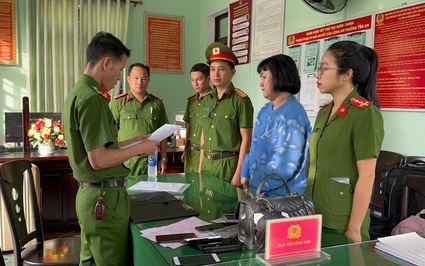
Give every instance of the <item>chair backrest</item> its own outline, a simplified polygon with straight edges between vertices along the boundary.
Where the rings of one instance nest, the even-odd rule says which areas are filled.
[[[20,253],[25,245],[34,239],[37,244],[43,242],[43,233],[41,217],[39,210],[37,196],[35,189],[32,170],[32,165],[30,161],[25,159],[19,159],[6,162],[0,165],[0,186],[2,195],[5,205],[12,233],[15,257],[18,265],[20,265],[22,261]],[[33,219],[36,230],[29,230],[27,227],[26,217],[29,217],[30,214]],[[30,202],[31,208],[24,208],[24,198],[29,198]],[[27,183],[27,192],[30,195],[24,195],[24,184],[25,178],[28,178]],[[26,213],[31,209],[31,214]]]
[[[384,196],[382,190],[382,180],[391,169],[395,167],[399,166],[401,161],[404,157],[403,155],[398,153],[384,150],[381,150],[379,155],[377,159],[377,162],[375,170],[375,174],[374,185],[371,200],[369,207],[372,215],[375,213],[377,214],[375,216],[379,217],[383,210],[384,200]]]
[[[425,209],[425,176],[417,175],[408,175],[405,179],[403,189],[402,199],[401,206],[401,220],[405,219],[409,216],[413,214],[417,214],[419,212],[423,209]]]

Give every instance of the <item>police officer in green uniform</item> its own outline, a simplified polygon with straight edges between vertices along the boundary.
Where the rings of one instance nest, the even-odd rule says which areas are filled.
[[[146,92],[150,81],[150,71],[149,67],[141,63],[134,63],[128,69],[128,75],[127,80],[130,87],[130,92],[121,94],[117,96],[111,101],[110,106],[111,111],[117,123],[118,129],[118,140],[120,141],[142,134],[150,134],[168,122],[168,120],[164,105],[161,98]],[[146,156],[135,156],[124,163],[130,170],[130,176],[142,175],[146,175],[148,167]],[[160,142],[160,154],[161,158],[158,160],[159,174],[164,174],[166,170],[167,154],[167,138]]]
[[[128,265],[128,243],[131,239],[129,235],[129,202],[125,178],[130,171],[121,163],[137,154],[152,154],[156,149],[158,143],[146,139],[146,136],[137,136],[118,144],[115,121],[109,109],[108,102],[110,98],[108,92],[120,78],[123,69],[130,54],[130,50],[126,48],[122,42],[110,33],[98,32],[87,47],[87,64],[83,74],[76,85],[67,95],[62,114],[63,123],[67,140],[69,160],[75,179],[80,183],[76,198],[76,210],[81,232],[80,265]],[[142,142],[129,148],[119,149],[119,147],[141,140]]]
[[[210,78],[215,87],[203,100],[203,131],[201,139],[203,153],[201,156],[202,172],[206,172],[230,183],[235,186],[241,187],[241,171],[242,163],[246,155],[249,151],[251,143],[253,122],[253,107],[250,98],[241,90],[234,87],[232,79],[236,72],[237,58],[231,49],[222,43],[211,43],[204,52],[210,66]]]
[[[376,80],[378,63],[376,52],[372,49],[351,41],[341,41],[331,45],[323,56],[317,72],[317,82],[319,90],[323,93],[330,93],[334,100],[330,103],[324,104],[318,113],[310,140],[310,168],[306,193],[311,195],[315,206],[315,212],[322,215],[322,246],[326,246],[370,240],[369,233],[370,217],[368,209],[372,191],[377,157],[380,151],[384,135],[383,119],[379,107],[379,102],[376,95]]]
[[[187,97],[187,105],[183,120],[188,123],[187,127],[186,136],[185,149],[182,155],[182,160],[184,163],[184,173],[199,172],[200,150],[200,140],[202,129],[201,125],[203,120],[202,117],[202,100],[205,95],[211,91],[210,84],[209,86],[210,79],[209,77],[210,73],[209,66],[203,63],[198,63],[191,67],[190,73],[191,83],[195,91],[195,92]]]

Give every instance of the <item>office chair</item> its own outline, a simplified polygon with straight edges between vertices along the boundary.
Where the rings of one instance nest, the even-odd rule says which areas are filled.
[[[417,175],[408,175],[405,179],[403,188],[401,210],[401,221],[407,218],[411,215],[415,215],[423,209],[425,209],[425,176]]]
[[[37,196],[34,184],[33,175],[30,161],[25,159],[20,159],[6,162],[0,165],[0,183],[1,193],[5,204],[13,239],[15,265],[19,266],[24,265],[78,265],[81,243],[79,237],[72,237],[44,240],[41,217],[37,200]],[[35,224],[35,230],[28,230],[25,219],[31,215]],[[30,195],[24,195],[24,182],[27,177],[29,186],[27,190]],[[24,196],[29,199],[31,208],[24,208]]]

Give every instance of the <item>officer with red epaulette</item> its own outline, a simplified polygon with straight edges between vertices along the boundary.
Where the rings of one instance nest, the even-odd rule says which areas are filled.
[[[237,65],[238,59],[231,49],[222,43],[212,43],[206,48],[205,55],[210,67],[210,78],[215,87],[211,93],[204,98],[203,105],[203,138],[201,137],[203,156],[201,154],[202,166],[202,171],[213,175],[230,183],[235,186],[241,187],[241,173],[242,163],[250,148],[252,136],[253,120],[253,107],[250,99],[246,93],[241,90],[234,87],[232,79],[236,72],[235,66]]]
[[[323,105],[317,115],[310,139],[310,166],[306,193],[312,197],[316,214],[322,214],[322,247],[370,240],[369,231],[370,224],[369,205],[374,181],[377,158],[380,152],[384,136],[384,123],[382,115],[379,109],[376,86],[378,63],[377,53],[372,49],[352,41],[340,41],[332,44],[322,57],[317,72],[317,86],[321,93],[332,95],[332,101]]]
[[[128,69],[128,74],[127,81],[130,87],[130,92],[121,94],[115,97],[110,104],[110,108],[118,127],[118,140],[120,141],[138,135],[150,134],[168,122],[168,119],[162,99],[152,94],[147,92],[147,90],[150,80],[150,70],[148,66],[141,63],[134,63]],[[130,170],[130,176],[141,175],[146,175],[148,167],[147,162],[147,156],[143,156],[134,157],[124,163]],[[159,168],[157,173],[164,174],[166,170],[167,156],[167,139],[160,142],[160,157],[158,161]]]

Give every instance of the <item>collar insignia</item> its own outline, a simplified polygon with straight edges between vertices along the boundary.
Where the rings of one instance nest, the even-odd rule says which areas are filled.
[[[108,92],[103,86],[100,92],[101,96],[102,95],[109,103],[111,99],[111,96]]]
[[[337,113],[340,117],[344,117],[345,116],[348,109],[347,105],[343,103],[342,103]]]

